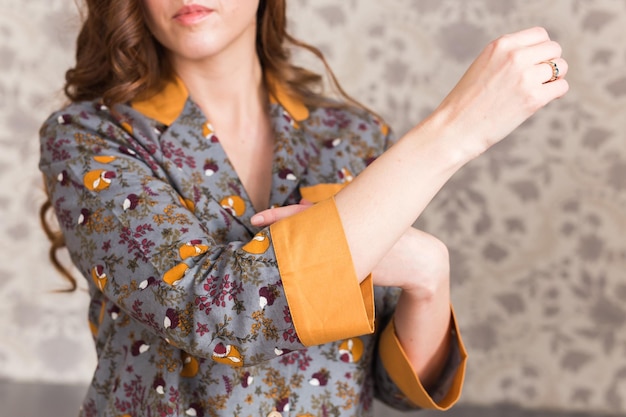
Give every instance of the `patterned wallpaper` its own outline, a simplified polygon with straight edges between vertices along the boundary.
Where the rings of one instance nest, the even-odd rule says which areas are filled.
[[[534,25],[544,25],[561,44],[569,62],[571,90],[566,97],[549,105],[496,147],[462,169],[437,196],[417,224],[449,244],[453,261],[452,294],[471,357],[463,401],[469,403],[513,402],[529,407],[626,414],[626,30],[626,0],[406,0],[368,1],[290,0],[291,25],[296,34],[322,48],[346,90],[382,114],[400,135],[436,106],[485,44],[501,34]],[[38,225],[37,210],[43,200],[38,165],[37,129],[46,115],[64,101],[60,91],[64,69],[72,64],[77,14],[72,0],[4,0],[0,1],[0,374],[16,380],[79,383],[87,382],[95,363],[85,316],[86,294],[82,291],[69,295],[52,293],[64,285],[47,261],[48,244]]]

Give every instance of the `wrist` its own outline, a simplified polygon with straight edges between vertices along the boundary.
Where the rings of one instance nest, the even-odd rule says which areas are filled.
[[[435,157],[443,162],[444,166],[448,166],[455,171],[459,169],[464,165],[479,156],[488,148],[487,141],[472,136],[476,134],[473,126],[469,126],[463,122],[463,107],[457,103],[451,102],[444,100],[434,111],[417,126],[413,129],[417,131],[422,130],[428,133],[424,136],[434,138],[432,145],[432,153]]]

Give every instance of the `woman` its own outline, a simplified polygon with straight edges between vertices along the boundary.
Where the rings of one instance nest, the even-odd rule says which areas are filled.
[[[86,20],[78,40],[76,67],[67,73],[66,93],[73,103],[48,118],[41,131],[41,169],[65,241],[56,238],[53,249],[65,243],[77,268],[88,278],[91,299],[89,319],[98,355],[98,366],[81,412],[82,416],[371,415],[372,395],[399,409],[451,407],[460,394],[466,357],[449,304],[447,249],[437,239],[410,227],[431,199],[455,171],[494,144],[542,106],[567,92],[566,67],[560,48],[540,27],[502,37],[488,46],[437,110],[393,145],[388,128],[375,116],[343,95],[343,101],[328,100],[318,93],[321,77],[289,63],[289,47],[300,46],[318,52],[285,33],[285,0],[178,1],[164,0],[88,0]]]

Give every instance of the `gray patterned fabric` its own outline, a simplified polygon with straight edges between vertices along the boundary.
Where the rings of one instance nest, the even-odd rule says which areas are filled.
[[[290,0],[291,24],[297,35],[321,47],[346,90],[382,114],[398,134],[403,132],[438,104],[486,42],[504,33],[534,25],[544,25],[561,44],[571,66],[568,77],[572,88],[565,98],[548,106],[495,148],[461,170],[443,189],[417,224],[449,244],[453,263],[453,298],[471,358],[462,402],[476,404],[512,402],[537,409],[549,408],[593,413],[626,414],[626,55],[626,0],[410,0],[366,1]],[[77,20],[73,2],[62,0],[3,0],[0,4],[0,144],[0,258],[0,376],[17,380],[86,383],[95,361],[86,320],[86,294],[81,291],[71,295],[50,293],[64,284],[46,260],[48,245],[35,216],[43,197],[38,166],[37,130],[44,118],[64,101],[60,92],[64,70],[72,64]]]
[[[83,386],[37,383],[14,383],[0,379],[0,402],[3,406],[3,413],[9,416],[36,416],[45,415],[51,417],[62,417],[75,415],[75,410],[82,401],[85,390]],[[538,410],[528,409],[505,403],[499,403],[486,406],[470,405],[466,404],[456,406],[446,413],[446,417],[610,417],[610,414],[598,413],[549,410]],[[380,404],[375,404],[376,415],[388,417],[398,417],[409,416],[410,414],[394,411]],[[442,412],[428,410],[418,412],[418,417],[440,417]]]

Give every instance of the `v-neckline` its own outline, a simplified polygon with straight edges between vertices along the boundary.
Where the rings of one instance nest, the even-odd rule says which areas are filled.
[[[224,160],[228,162],[245,195],[245,200],[249,202],[253,210],[257,212],[264,210],[270,207],[270,197],[272,189],[273,177],[274,154],[276,150],[274,135],[271,124],[270,116],[268,115],[269,124],[267,134],[271,137],[262,139],[272,141],[265,145],[271,148],[267,155],[264,155],[263,166],[256,170],[256,173],[260,172],[267,177],[262,180],[268,182],[263,184],[262,196],[256,196],[264,198],[260,207],[257,207],[252,197],[253,193],[249,184],[244,184],[241,168],[238,170],[231,155],[228,150],[235,151],[236,145],[233,147],[225,145],[220,135],[219,130],[215,129],[214,134],[217,138],[218,143],[224,156]],[[250,178],[255,173],[248,173]],[[250,159],[248,157],[245,163],[249,163]],[[249,155],[254,158],[254,154]]]
[[[168,127],[164,133],[182,128],[178,135],[196,134],[203,145],[212,148],[210,152],[217,152],[213,158],[226,162],[221,168],[227,176],[221,175],[205,176],[205,181],[211,190],[212,198],[220,203],[236,197],[242,199],[246,209],[235,217],[249,227],[251,218],[256,212],[251,199],[223,146],[216,137],[211,137],[212,127],[204,113],[193,100],[181,79],[177,77],[167,83],[161,91],[146,100],[133,102],[132,108]],[[279,84],[269,80],[270,90],[270,121],[274,142],[269,202],[269,207],[283,206],[299,185],[301,179],[306,172],[310,158],[319,152],[315,143],[315,139],[308,134],[306,128],[306,120],[309,116],[309,111],[306,106],[290,97]]]

